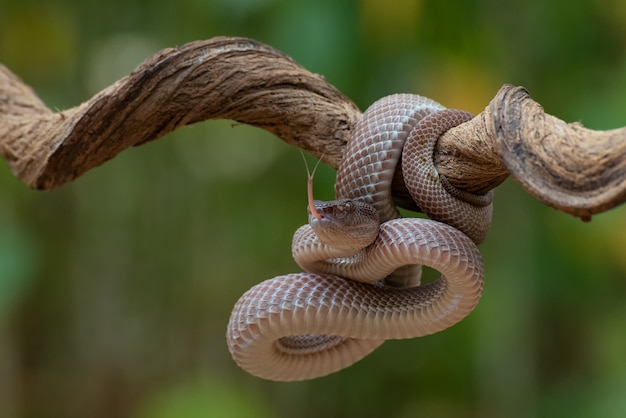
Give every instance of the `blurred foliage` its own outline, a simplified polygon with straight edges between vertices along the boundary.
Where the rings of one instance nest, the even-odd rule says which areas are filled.
[[[372,355],[345,371],[315,381],[287,384],[262,381],[244,373],[230,360],[224,336],[231,306],[245,290],[266,278],[296,270],[290,255],[291,234],[305,221],[305,173],[298,151],[262,131],[220,120],[185,128],[159,141],[128,151],[73,183],[48,193],[31,191],[15,179],[3,163],[0,174],[0,416],[5,417],[290,417],[349,416],[372,417],[622,417],[626,415],[626,212],[623,207],[598,216],[589,225],[540,205],[509,180],[497,191],[492,232],[482,248],[486,265],[486,288],[480,305],[466,320],[443,333],[415,340],[388,342]],[[320,73],[363,108],[384,95],[402,91],[426,95],[446,105],[480,113],[503,82],[524,85],[549,113],[599,130],[626,125],[626,4],[621,0],[551,2],[376,0],[347,1],[261,0],[103,1],[87,0],[0,0],[0,60],[34,88],[52,109],[72,107],[126,74],[156,50],[218,35],[250,36],[281,49],[315,73]],[[333,171],[321,168],[316,184],[316,196],[332,198]]]

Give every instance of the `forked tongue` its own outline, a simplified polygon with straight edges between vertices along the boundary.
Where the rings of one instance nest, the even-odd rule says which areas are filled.
[[[321,157],[317,162],[312,172],[310,170],[306,159],[303,153],[301,152],[305,165],[307,172],[307,178],[308,176],[307,185],[307,189],[308,203],[310,212],[315,219],[321,219],[322,215],[318,212],[314,205],[313,188],[313,178],[318,167],[321,161]]]

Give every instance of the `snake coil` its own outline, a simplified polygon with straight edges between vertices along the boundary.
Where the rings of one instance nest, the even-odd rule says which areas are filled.
[[[384,97],[368,108],[356,125],[353,137],[346,147],[335,185],[337,200],[330,202],[310,201],[309,222],[295,232],[291,253],[304,272],[275,277],[253,287],[238,300],[232,312],[227,332],[227,343],[232,356],[240,367],[252,374],[266,379],[288,381],[316,378],[345,368],[369,354],[387,339],[413,338],[438,332],[455,324],[467,316],[478,303],[483,288],[483,262],[477,246],[486,236],[491,220],[491,195],[477,196],[454,190],[444,178],[439,176],[433,162],[434,146],[439,136],[448,129],[468,120],[472,116],[463,111],[447,109],[432,100],[420,96],[402,94]],[[400,218],[390,192],[394,173],[400,162],[406,186],[415,202],[431,219]],[[428,266],[443,273],[439,280],[420,286],[420,265]]]

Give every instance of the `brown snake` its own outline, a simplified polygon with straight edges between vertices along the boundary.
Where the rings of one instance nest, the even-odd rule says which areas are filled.
[[[306,272],[276,277],[256,285],[240,298],[232,312],[227,333],[228,348],[237,364],[249,373],[266,379],[286,381],[309,379],[326,375],[351,365],[371,352],[387,339],[413,338],[438,332],[460,321],[471,312],[478,302],[483,288],[483,262],[476,245],[485,238],[491,219],[491,194],[479,196],[455,190],[436,170],[433,160],[434,146],[439,136],[448,129],[468,120],[472,116],[460,110],[450,110],[427,98],[404,94],[385,97],[372,105],[357,122],[353,137],[346,147],[335,185],[337,200],[332,202],[310,201],[309,224],[301,227],[294,235],[292,251],[295,260]],[[432,219],[400,218],[390,193],[393,176],[400,159],[406,186],[418,207]],[[420,267],[414,265],[426,265],[441,272],[442,276],[436,281],[419,286]]]

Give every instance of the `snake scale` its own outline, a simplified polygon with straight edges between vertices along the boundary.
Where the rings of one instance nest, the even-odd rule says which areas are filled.
[[[477,304],[483,288],[483,262],[477,246],[485,237],[490,225],[492,195],[479,196],[454,189],[444,177],[438,175],[432,158],[436,141],[443,132],[470,119],[472,115],[459,110],[446,109],[438,103],[421,96],[398,94],[382,98],[367,109],[357,123],[337,173],[335,188],[337,200],[329,202],[313,201],[309,192],[309,223],[296,230],[292,246],[293,257],[304,272],[275,277],[253,287],[238,300],[232,312],[227,331],[227,341],[232,357],[241,368],[261,378],[282,381],[304,380],[324,376],[349,366],[373,351],[387,339],[413,338],[438,332],[457,323],[469,314]],[[401,164],[405,184],[414,202],[430,219],[400,217],[391,195],[391,185],[397,165]],[[421,264],[442,272],[440,279],[420,286]]]

